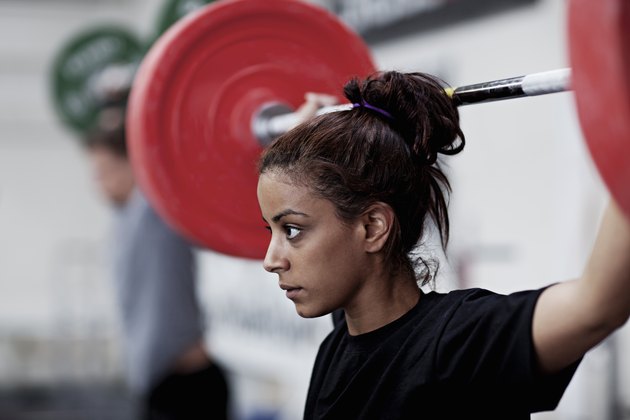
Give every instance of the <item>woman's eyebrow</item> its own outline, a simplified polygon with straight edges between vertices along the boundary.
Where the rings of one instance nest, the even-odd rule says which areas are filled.
[[[281,219],[286,216],[291,215],[296,215],[300,216],[309,217],[307,214],[290,209],[287,209],[273,216],[272,220],[275,224],[276,223]]]

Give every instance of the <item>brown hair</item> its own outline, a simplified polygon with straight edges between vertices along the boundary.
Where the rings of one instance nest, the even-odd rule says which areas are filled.
[[[82,139],[84,144],[88,149],[99,148],[107,150],[120,157],[127,158],[128,156],[125,131],[124,116],[125,111],[123,107],[109,107],[100,111],[96,124],[84,135]]]
[[[413,256],[413,252],[424,235],[427,215],[436,223],[444,249],[448,243],[449,225],[447,202],[450,185],[437,159],[439,154],[454,155],[463,149],[466,140],[459,126],[459,115],[456,107],[444,91],[443,83],[430,75],[419,73],[402,73],[392,71],[376,73],[362,81],[352,79],[344,88],[344,94],[351,103],[369,105],[323,115],[304,123],[280,137],[265,150],[259,162],[259,174],[278,170],[310,188],[318,196],[332,201],[341,220],[353,220],[375,202],[383,202],[392,207],[396,216],[395,225],[386,245],[386,258],[392,269],[413,272],[418,268],[417,278],[423,284],[431,280],[433,261]],[[381,113],[370,105],[386,112]]]

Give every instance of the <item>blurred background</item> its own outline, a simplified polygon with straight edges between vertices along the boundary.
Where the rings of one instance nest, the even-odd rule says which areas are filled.
[[[0,0],[0,419],[134,419],[133,405],[124,385],[119,322],[109,273],[107,251],[111,213],[97,193],[75,132],[62,124],[51,97],[52,64],[62,49],[79,32],[107,24],[125,28],[147,46],[170,22],[165,13],[181,14],[206,2],[197,0]],[[451,200],[452,240],[436,283],[440,291],[463,287],[482,287],[505,293],[547,285],[579,275],[590,250],[607,193],[591,161],[581,135],[571,92],[461,108],[462,127],[467,137],[466,151],[449,162],[454,193]],[[455,86],[568,66],[565,1],[559,0],[422,0],[312,0],[335,13],[366,39],[380,68],[435,73]],[[232,414],[235,419],[300,419],[311,369],[318,344],[333,326],[328,318],[305,320],[297,316],[292,303],[279,294],[275,277],[264,272],[260,262],[220,255],[208,250],[197,251],[201,270],[199,294],[207,321],[207,342],[213,354],[227,367],[233,390]],[[587,355],[556,412],[534,415],[535,419],[630,419],[630,334],[628,325]]]

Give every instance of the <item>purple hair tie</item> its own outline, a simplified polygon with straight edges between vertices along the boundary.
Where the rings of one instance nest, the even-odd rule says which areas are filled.
[[[378,113],[384,116],[390,120],[390,121],[394,121],[394,117],[388,112],[380,108],[374,106],[364,101],[360,102],[362,103],[353,103],[353,108],[361,107],[369,109]]]

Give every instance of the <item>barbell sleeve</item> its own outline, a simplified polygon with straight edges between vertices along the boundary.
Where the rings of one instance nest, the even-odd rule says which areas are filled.
[[[566,68],[515,77],[468,85],[446,90],[449,95],[458,106],[517,98],[521,97],[541,95],[566,91],[570,89],[571,70]]]

